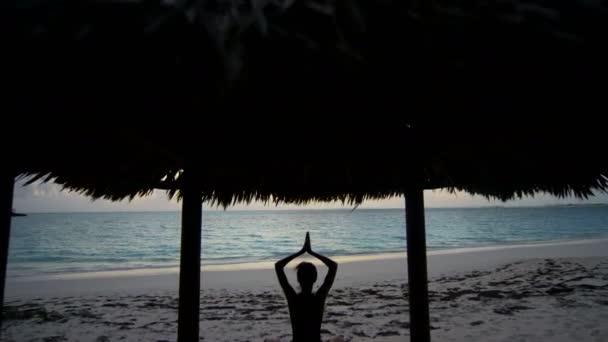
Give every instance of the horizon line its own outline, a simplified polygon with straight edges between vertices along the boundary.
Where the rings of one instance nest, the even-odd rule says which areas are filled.
[[[500,208],[511,209],[561,207],[605,206],[608,205],[608,203],[567,203],[563,204],[552,204],[530,205],[490,205],[468,206],[429,206],[424,209],[493,209]],[[251,209],[237,208],[239,209],[229,208],[224,209],[220,208],[203,208],[203,211],[224,212],[228,211],[237,212],[251,212],[262,211],[266,212],[273,211],[350,211],[373,210],[405,210],[405,207],[369,208],[356,207],[354,208],[285,208],[267,209],[261,208]],[[32,214],[65,214],[88,213],[180,213],[182,210],[103,210],[95,211],[86,210],[82,211],[16,211],[17,213]]]

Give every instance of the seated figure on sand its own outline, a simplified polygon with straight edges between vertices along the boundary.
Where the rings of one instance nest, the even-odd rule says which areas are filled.
[[[321,327],[324,309],[324,305],[329,291],[333,284],[337,271],[337,263],[330,259],[311,250],[310,235],[307,232],[304,246],[301,250],[279,261],[275,264],[275,268],[278,279],[287,299],[292,327],[293,338],[293,342],[321,342]],[[321,260],[328,268],[328,272],[323,283],[315,293],[313,293],[313,286],[317,278],[317,272],[316,268],[312,263],[306,262],[302,262],[296,267],[297,271],[297,279],[300,285],[301,292],[296,293],[289,283],[284,271],[284,267],[291,261],[305,252]],[[344,340],[340,337],[330,340],[336,342]]]

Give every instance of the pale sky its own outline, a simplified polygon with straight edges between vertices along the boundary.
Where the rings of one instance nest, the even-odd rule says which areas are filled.
[[[52,184],[36,184],[28,186],[23,186],[23,181],[18,181],[15,186],[13,207],[16,211],[28,213],[41,212],[139,211],[176,211],[181,209],[180,204],[174,200],[170,201],[164,191],[156,191],[150,196],[142,198],[136,198],[132,201],[113,202],[105,200],[99,200],[93,201],[87,197],[73,192],[62,191],[58,185]],[[465,193],[460,193],[451,194],[444,190],[425,191],[425,206],[430,207],[471,207],[494,206],[537,206],[561,204],[602,203],[608,203],[608,195],[603,193],[586,200],[581,200],[573,198],[560,199],[547,195],[538,195],[533,198],[503,202],[494,200],[490,201],[480,196],[472,196]],[[339,203],[323,203],[304,206],[282,205],[277,207],[273,203],[266,206],[261,203],[253,203],[249,205],[238,205],[227,210],[254,210],[309,209],[342,208],[348,209],[353,207]],[[364,202],[359,208],[404,208],[404,200],[400,197],[396,197],[384,200]],[[204,209],[217,209],[205,206]]]

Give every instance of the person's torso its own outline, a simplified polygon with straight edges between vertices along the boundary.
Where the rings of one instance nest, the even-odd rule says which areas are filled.
[[[307,295],[303,294],[298,294],[289,302],[289,307],[293,336],[293,342],[314,342],[321,341],[320,334],[324,308],[324,298],[321,298],[315,294],[311,294]]]

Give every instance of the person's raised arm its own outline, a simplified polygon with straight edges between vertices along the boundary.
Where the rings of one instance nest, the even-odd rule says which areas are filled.
[[[305,253],[305,248],[303,248],[297,252],[282,259],[275,263],[275,271],[277,275],[280,284],[282,288],[288,299],[295,295],[295,292],[289,283],[284,271],[284,267],[291,261],[297,257]]]
[[[326,296],[333,284],[337,271],[338,266],[336,262],[327,257],[312,251],[310,241],[309,235],[307,232],[306,240],[304,248],[306,252],[322,261],[328,268],[328,272],[323,283],[317,292],[322,294]]]

